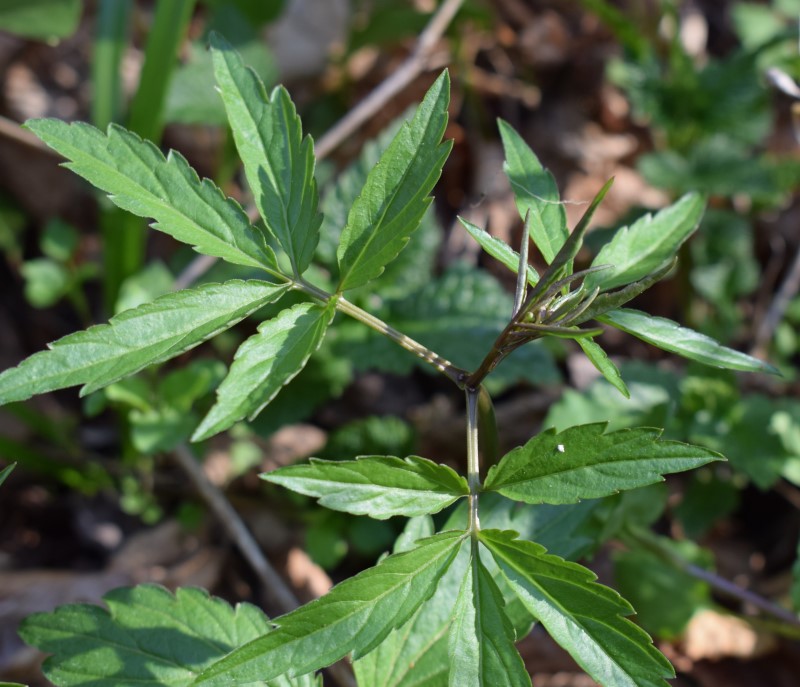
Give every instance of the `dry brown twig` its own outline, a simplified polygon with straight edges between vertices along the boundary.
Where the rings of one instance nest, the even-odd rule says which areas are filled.
[[[769,307],[758,325],[751,354],[760,357],[765,355],[767,346],[784,315],[792,299],[800,290],[800,246],[795,254],[783,280],[771,301]]]
[[[391,98],[408,86],[419,74],[430,67],[430,61],[438,41],[461,7],[463,0],[444,0],[420,36],[414,49],[403,64],[318,140],[315,146],[315,151],[318,159],[326,157],[343,141],[352,134],[363,124],[379,112]]]
[[[58,154],[32,133],[25,129],[17,122],[4,116],[0,116],[0,136],[14,141],[43,152],[47,153],[56,157],[60,157]]]

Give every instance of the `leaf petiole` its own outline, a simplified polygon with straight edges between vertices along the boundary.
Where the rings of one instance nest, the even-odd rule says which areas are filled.
[[[478,493],[480,489],[480,469],[478,429],[478,412],[480,388],[466,388],[467,412],[467,476],[470,494],[469,499],[468,531],[476,538],[480,528],[478,512]]]
[[[302,279],[293,282],[294,288],[302,291],[313,298],[326,302],[335,299],[335,304],[337,309],[396,342],[396,343],[432,366],[447,377],[460,388],[464,388],[464,382],[470,373],[455,365],[422,344],[392,327],[382,320],[352,303],[340,294],[332,295]]]

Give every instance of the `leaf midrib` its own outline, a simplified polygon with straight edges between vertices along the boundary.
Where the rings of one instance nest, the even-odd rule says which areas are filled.
[[[615,659],[611,657],[593,637],[580,621],[584,617],[603,625],[606,629],[623,638],[627,644],[631,644],[630,640],[625,635],[614,628],[608,621],[573,612],[562,605],[536,581],[536,577],[555,580],[560,583],[567,583],[576,588],[585,592],[585,588],[570,579],[537,573],[531,576],[527,572],[514,564],[514,559],[509,559],[495,549],[492,553],[497,553],[505,562],[512,569],[523,579],[527,581],[538,590],[542,598],[568,622],[572,625],[580,628],[581,636],[588,640],[600,649],[603,656],[621,672],[632,680],[632,685],[636,685],[633,675]],[[618,612],[612,619],[616,618],[620,622],[625,622],[625,617]],[[597,584],[590,580],[586,580],[586,585]],[[525,556],[531,555],[523,552]]]
[[[677,456],[664,457],[656,456],[650,459],[636,458],[624,458],[617,460],[607,460],[595,463],[554,470],[545,474],[538,474],[532,477],[526,478],[519,478],[515,477],[519,472],[525,469],[525,466],[518,468],[511,474],[512,478],[506,480],[499,486],[504,486],[512,484],[519,484],[523,482],[533,482],[584,470],[618,465],[623,466],[627,463],[633,463],[640,466],[644,463],[651,461],[684,460],[684,461],[695,460],[700,457],[684,456]],[[492,485],[491,489],[496,489],[498,485]],[[661,474],[657,469],[652,471]]]
[[[364,613],[369,605],[370,613],[387,596],[395,593],[403,588],[412,584],[421,571],[427,571],[432,567],[439,565],[441,560],[451,556],[466,536],[465,534],[450,541],[448,546],[443,548],[438,555],[427,560],[425,564],[418,569],[414,575],[404,572],[382,571],[382,575],[388,578],[395,576],[402,578],[400,582],[390,587],[378,595],[370,598],[369,603],[363,603],[355,610],[339,617],[332,622],[324,626],[318,626],[314,631],[300,635],[289,641],[285,641],[269,651],[281,651],[289,647],[296,647],[290,650],[293,656],[298,643],[312,639],[350,619]],[[277,627],[271,634],[280,633],[283,629],[280,624],[281,618],[276,618],[274,621]],[[348,599],[338,602],[353,604],[359,602]],[[325,597],[321,597],[316,605],[325,604]],[[306,615],[311,605],[307,605],[297,610],[305,610]],[[356,633],[363,631],[364,623],[361,623]],[[238,665],[252,661],[259,657],[247,659]],[[373,575],[377,578],[377,572]]]
[[[674,232],[667,231],[658,233],[653,237],[652,232],[643,238],[647,238],[644,250],[637,248],[635,255],[624,242],[620,242],[620,247],[625,246],[626,250],[620,254],[618,249],[611,253],[612,259],[616,255],[624,256],[625,262],[614,262],[613,270],[597,275],[601,285],[604,276],[608,279],[613,276],[619,277],[625,274],[639,263],[644,263],[657,254],[662,246],[669,243],[669,239]],[[644,225],[646,229],[651,229],[657,215],[648,212]],[[679,220],[673,219],[673,228],[677,225],[683,225],[689,212],[681,208],[682,212]],[[600,250],[595,261],[599,264],[599,260],[608,258]],[[624,233],[629,236],[633,226],[624,227]],[[668,255],[662,262],[672,259]]]
[[[423,146],[419,145],[406,167],[387,200],[383,204],[383,210],[377,222],[372,222],[373,228],[367,239],[352,261],[348,270],[344,275],[340,275],[340,289],[346,283],[368,249],[377,238],[380,228],[384,223],[385,218],[395,202],[396,198],[410,174],[418,159],[424,155]],[[428,124],[424,129],[421,136],[423,140],[430,127],[432,119],[428,119]],[[384,246],[388,245],[397,237],[394,235],[386,239]],[[407,122],[402,125],[411,135],[411,125]],[[442,144],[437,143],[434,149],[438,154]],[[387,152],[391,152],[391,145]]]

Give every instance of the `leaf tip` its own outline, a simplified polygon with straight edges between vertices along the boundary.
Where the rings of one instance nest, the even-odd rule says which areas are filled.
[[[214,435],[217,431],[213,423],[208,420],[212,417],[211,416],[211,411],[201,422],[190,437],[190,442],[197,443],[205,440]]]
[[[209,48],[217,50],[231,50],[232,48],[231,44],[216,30],[209,31],[208,40]]]

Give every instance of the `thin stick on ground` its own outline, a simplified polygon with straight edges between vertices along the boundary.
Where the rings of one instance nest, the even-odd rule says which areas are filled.
[[[0,118],[0,136],[12,140],[29,147],[56,157],[61,156],[28,130],[23,128],[19,123],[1,115]]]
[[[620,538],[624,543],[632,548],[640,548],[644,550],[649,550],[678,569],[698,579],[705,581],[717,592],[736,599],[780,620],[795,628],[800,628],[800,616],[785,608],[735,583],[728,580],[716,573],[705,569],[688,561],[671,549],[664,546],[656,539],[646,534],[629,530]]]
[[[800,290],[800,249],[799,247],[783,280],[758,327],[751,355],[763,355],[768,343],[772,338],[777,327],[782,319],[791,300]]]
[[[689,574],[708,583],[715,591],[750,605],[794,627],[800,627],[800,617],[788,610],[716,574],[691,563],[683,563],[682,568]]]
[[[425,29],[420,35],[414,50],[398,69],[394,72],[316,142],[315,151],[318,159],[326,157],[339,145],[362,125],[380,111],[390,99],[405,88],[422,72],[429,68],[432,54],[437,42],[449,25],[462,5],[463,0],[445,0],[441,5]]]
[[[238,549],[256,574],[270,603],[282,613],[287,613],[298,607],[300,603],[292,591],[262,553],[256,541],[241,518],[220,489],[211,483],[186,444],[179,444],[174,452],[175,460],[190,479],[193,485],[210,508]],[[346,665],[340,662],[326,668],[339,687],[356,687],[352,674]]]
[[[219,520],[227,533],[258,577],[264,588],[270,603],[282,613],[290,612],[300,605],[298,599],[262,553],[258,545],[241,518],[219,488],[209,481],[190,449],[185,444],[181,444],[174,450],[176,461],[189,478],[194,486]]]

